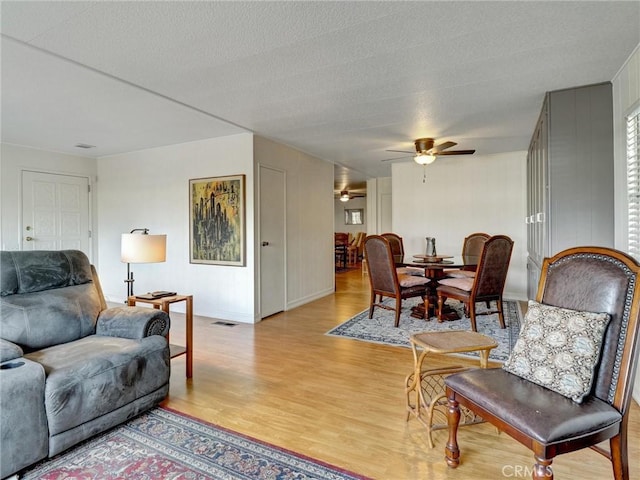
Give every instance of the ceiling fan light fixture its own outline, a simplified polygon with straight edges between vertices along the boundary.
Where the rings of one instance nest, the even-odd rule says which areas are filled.
[[[418,153],[414,158],[414,160],[417,164],[424,165],[428,165],[432,163],[436,160],[436,156],[420,152],[422,153]]]
[[[345,190],[340,192],[340,201],[345,202],[349,201],[350,197],[348,191]]]

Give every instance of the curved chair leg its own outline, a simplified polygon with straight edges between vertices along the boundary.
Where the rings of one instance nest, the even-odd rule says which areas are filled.
[[[503,310],[503,306],[502,299],[500,298],[496,300],[496,304],[498,315],[500,326],[503,330],[506,328],[504,319]]]
[[[456,401],[454,397],[448,397],[448,407],[447,416],[449,437],[445,449],[445,457],[447,464],[450,468],[456,468],[460,462],[459,458],[460,454],[457,442],[457,433],[461,414],[458,402]]]
[[[394,326],[397,327],[399,326],[399,323],[402,306],[402,299],[400,295],[395,296],[395,321]]]
[[[476,318],[475,305],[476,304],[470,304],[469,307],[469,316],[471,324],[471,327],[472,331],[477,332]]]
[[[369,312],[369,317],[367,318],[371,319],[373,317],[373,313],[377,295],[372,291],[371,294],[371,298]]]
[[[440,296],[442,295],[438,294],[438,299],[437,304],[438,302],[437,313],[437,319],[439,323],[443,322],[442,314],[443,308],[443,306],[446,301],[446,297]]]
[[[546,459],[535,456],[536,462],[533,467],[532,480],[553,480],[554,477],[553,472],[551,467],[552,459]]]
[[[626,427],[622,432],[616,436],[610,439],[610,444],[611,460],[613,465],[614,479],[617,480],[629,480],[629,470],[628,461],[627,444]]]

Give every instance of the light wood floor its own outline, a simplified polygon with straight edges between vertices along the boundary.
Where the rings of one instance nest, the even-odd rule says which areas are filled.
[[[529,478],[533,458],[530,452],[506,435],[485,424],[461,429],[459,436],[462,464],[456,469],[449,469],[444,462],[445,429],[434,433],[435,449],[429,449],[423,426],[415,418],[406,423],[404,387],[406,375],[412,370],[411,350],[326,336],[328,330],[368,307],[368,280],[358,271],[337,274],[336,293],[293,310],[269,318],[256,325],[239,324],[233,327],[216,325],[214,319],[196,316],[194,320],[194,377],[188,382],[184,375],[184,356],[173,359],[170,395],[165,405],[180,411],[276,445],[379,480],[444,479],[480,480],[506,478]],[[558,457],[554,463],[555,479],[613,479],[609,461],[589,449]],[[631,414],[629,452],[632,479],[640,479],[640,408],[634,403]],[[184,316],[172,312],[172,343],[179,343],[184,334]],[[447,364],[447,358],[433,359],[433,364]],[[456,363],[467,362],[457,358]]]

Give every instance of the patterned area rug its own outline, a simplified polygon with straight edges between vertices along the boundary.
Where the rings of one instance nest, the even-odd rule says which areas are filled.
[[[192,480],[264,480],[347,480],[367,478],[265,443],[196,419],[166,408],[157,408],[53,458],[42,462],[24,473],[20,478],[26,480],[45,479],[104,480],[108,479],[147,480],[185,479]]]
[[[434,317],[429,321],[410,317],[411,307],[422,301],[418,298],[411,298],[403,301],[400,320],[398,328],[393,327],[395,312],[381,308],[376,308],[372,319],[368,319],[368,309],[358,314],[327,333],[327,335],[346,337],[363,341],[395,346],[410,347],[409,336],[415,333],[430,331],[453,330],[470,330],[470,320],[462,315],[462,305],[459,301],[448,304],[461,316],[461,320],[449,321],[439,323]],[[476,316],[477,331],[492,337],[498,342],[499,346],[490,352],[490,359],[503,362],[507,359],[518,337],[522,316],[518,302],[505,300],[503,304],[506,329],[500,329],[497,314]],[[478,303],[477,314],[487,310],[485,306]],[[385,299],[385,303],[393,306],[395,299]],[[479,356],[476,351],[462,356]]]

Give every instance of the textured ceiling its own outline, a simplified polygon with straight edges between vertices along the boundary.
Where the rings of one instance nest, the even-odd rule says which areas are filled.
[[[461,149],[475,148],[479,155],[526,149],[546,91],[611,80],[640,41],[640,2],[522,2],[403,2],[322,2],[303,1],[269,2],[5,2],[1,3],[2,55],[2,141],[73,154],[100,156],[250,131],[346,167],[335,170],[349,181],[390,175],[389,149],[412,150],[414,138],[426,136],[455,141]],[[77,143],[96,145],[95,149],[78,151]]]

